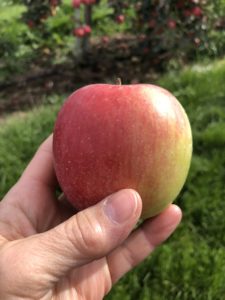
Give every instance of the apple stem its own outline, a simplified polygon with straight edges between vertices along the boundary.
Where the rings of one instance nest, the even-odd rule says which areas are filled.
[[[122,85],[122,81],[121,78],[117,78],[115,84],[118,85]]]

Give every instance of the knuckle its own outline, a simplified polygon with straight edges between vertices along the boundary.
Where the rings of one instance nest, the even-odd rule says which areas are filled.
[[[137,263],[137,254],[135,253],[134,252],[132,248],[130,248],[127,244],[124,248],[122,253],[123,257],[124,260],[129,269],[131,269],[135,267]]]
[[[87,213],[83,212],[77,214],[67,231],[67,235],[69,239],[75,248],[80,253],[85,256],[96,256],[101,255],[104,251],[106,247],[105,238],[105,234],[103,229],[101,225]]]

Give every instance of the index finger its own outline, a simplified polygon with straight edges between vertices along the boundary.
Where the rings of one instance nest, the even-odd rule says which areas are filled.
[[[144,260],[149,254],[153,252],[155,248],[166,240],[173,232],[176,228],[180,222],[182,217],[182,213],[179,207],[173,204],[172,204],[160,214],[152,219],[146,220],[142,226],[134,231],[123,244],[110,253],[107,258],[109,268],[111,277],[113,284],[119,280],[122,276],[133,268],[138,264]]]
[[[53,135],[51,134],[40,146],[36,153],[29,164],[26,168],[22,175],[21,180],[30,180],[35,181],[47,186],[54,188],[57,186],[57,180],[54,169],[53,158],[53,150],[52,146],[53,142]]]

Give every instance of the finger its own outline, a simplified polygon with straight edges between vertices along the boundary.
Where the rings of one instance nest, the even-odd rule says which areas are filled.
[[[181,221],[182,215],[180,208],[175,205],[171,205],[162,213],[158,216],[152,219],[147,220],[142,226],[132,233],[132,235],[119,247],[112,252],[108,257],[108,264],[113,284],[126,273],[146,258],[154,249],[168,238],[176,228]]]
[[[56,281],[75,267],[81,266],[87,263],[100,258],[106,255],[125,240],[134,227],[141,214],[142,204],[140,197],[134,190],[122,190],[108,197],[104,200],[96,205],[89,208],[77,214],[68,220],[49,231],[29,238],[21,243],[23,250],[23,256],[17,257],[21,264],[27,264],[27,260],[34,260],[36,265],[33,268],[40,270],[44,273],[50,274]],[[31,269],[28,274],[32,273]]]
[[[33,158],[25,170],[21,178],[22,181],[31,180],[33,180],[42,184],[46,186],[55,187],[57,184],[57,180],[55,174],[53,163],[53,152],[52,147],[53,137],[51,134],[41,145],[37,151]]]

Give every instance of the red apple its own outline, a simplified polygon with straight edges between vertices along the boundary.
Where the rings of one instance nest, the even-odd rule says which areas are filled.
[[[92,31],[91,27],[88,25],[84,25],[83,28],[85,35],[89,35]]]
[[[193,8],[191,12],[192,12],[193,15],[197,17],[201,17],[202,15],[202,9],[199,7],[197,6]]]
[[[58,1],[59,0],[51,0],[50,3],[50,5],[55,6],[57,6],[59,4]]]
[[[171,19],[172,20],[168,20],[167,25],[170,29],[175,29],[177,25],[176,21]]]
[[[72,6],[75,8],[79,8],[81,4],[81,0],[72,0]]]
[[[96,1],[94,0],[82,0],[81,2],[86,5],[90,5],[95,4]]]
[[[142,217],[147,218],[156,215],[166,208],[177,196],[182,188],[189,170],[192,152],[192,137],[191,130],[187,115],[181,105],[171,93],[157,86],[145,84],[124,85],[94,84],[77,90],[67,100],[59,113],[54,130],[53,147],[55,171],[60,185],[68,200],[73,204],[76,209],[80,210],[95,204],[112,193],[125,188],[133,188],[139,192],[143,201],[143,210]]]
[[[121,14],[122,15],[118,15],[116,18],[117,23],[120,24],[124,23],[125,19],[125,16]]]
[[[73,32],[74,36],[81,38],[85,36],[85,31],[83,27],[79,27],[75,29],[74,30]]]

